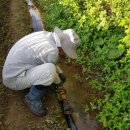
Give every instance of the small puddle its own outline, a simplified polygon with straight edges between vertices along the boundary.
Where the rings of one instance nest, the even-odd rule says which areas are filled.
[[[28,8],[32,19],[32,24],[34,32],[39,31],[45,30],[43,28],[43,24],[41,19],[40,12],[38,10],[35,5],[34,5],[32,0],[26,0],[27,4],[28,4]]]
[[[84,108],[85,105],[94,99],[94,95],[91,95],[87,92],[91,91],[87,80],[86,81],[80,76],[82,76],[81,71],[78,67],[74,67],[71,65],[60,65],[61,68],[67,77],[67,81],[64,85],[65,88],[67,92],[67,96],[70,104],[74,110],[74,114],[73,115],[74,119],[79,130],[102,130],[101,126],[100,126],[99,122],[96,121],[95,116],[96,113],[95,112],[89,113],[85,113]],[[78,80],[74,77],[77,76],[79,76],[79,78]]]

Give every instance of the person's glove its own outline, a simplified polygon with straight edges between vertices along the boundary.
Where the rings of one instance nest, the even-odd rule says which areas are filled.
[[[63,85],[66,81],[66,76],[62,73],[60,73],[58,74],[61,80],[61,84]]]

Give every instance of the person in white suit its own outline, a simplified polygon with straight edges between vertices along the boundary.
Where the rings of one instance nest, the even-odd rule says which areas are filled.
[[[7,87],[14,90],[22,90],[28,88],[30,88],[29,92],[25,95],[25,101],[28,106],[33,113],[39,116],[43,116],[46,115],[47,111],[44,105],[42,104],[41,99],[45,94],[47,90],[47,88],[53,84],[63,84],[66,80],[66,78],[61,69],[56,65],[57,63],[58,58],[60,55],[62,50],[67,56],[68,56],[74,59],[78,58],[77,57],[76,50],[77,48],[80,44],[80,40],[78,36],[73,29],[69,29],[63,30],[57,27],[55,27],[54,32],[43,31],[35,32],[25,36],[16,42],[10,50],[5,61],[2,72],[3,84]]]

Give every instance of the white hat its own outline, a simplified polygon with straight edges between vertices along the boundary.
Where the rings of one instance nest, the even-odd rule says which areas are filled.
[[[73,29],[71,29],[61,30],[60,28],[56,27],[55,27],[54,31],[58,36],[60,40],[61,46],[63,50],[67,55],[73,59],[76,59],[77,58],[76,49],[80,44],[80,40],[78,36]]]

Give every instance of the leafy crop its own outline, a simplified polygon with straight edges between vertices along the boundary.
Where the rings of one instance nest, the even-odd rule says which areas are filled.
[[[69,28],[73,28],[79,35],[81,39],[81,43],[82,43],[80,47],[77,51],[79,56],[77,62],[82,65],[86,73],[96,70],[100,72],[101,76],[91,81],[92,87],[101,90],[105,90],[107,92],[103,99],[98,99],[97,107],[100,111],[97,117],[103,124],[106,129],[113,130],[128,130],[130,127],[130,48],[129,50],[130,44],[130,0],[48,0],[37,0],[37,3],[43,8],[44,12],[44,18],[46,29],[52,31],[56,25],[63,29]]]

